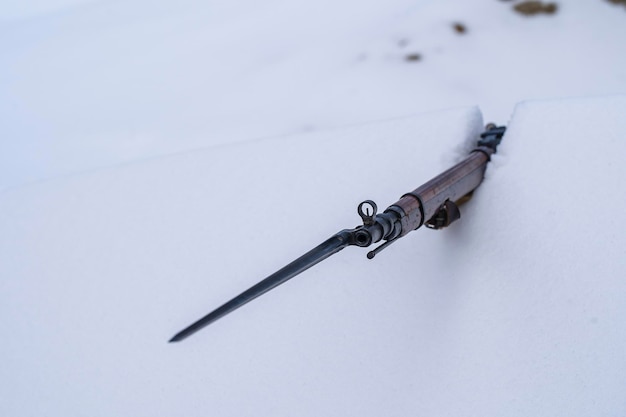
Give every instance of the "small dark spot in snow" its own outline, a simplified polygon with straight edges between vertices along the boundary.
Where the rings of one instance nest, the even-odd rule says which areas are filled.
[[[543,3],[540,1],[524,1],[524,2],[517,4],[513,7],[515,11],[526,16],[531,16],[539,14],[552,14],[556,13],[558,9],[558,5],[555,3]]]
[[[401,48],[403,48],[409,45],[409,40],[405,38],[398,40],[398,46]]]
[[[412,53],[407,55],[406,54],[405,60],[411,62],[417,62],[422,60],[422,58],[421,54],[417,53]]]
[[[453,24],[453,28],[457,34],[464,34],[467,32],[467,28],[464,24],[457,22]]]

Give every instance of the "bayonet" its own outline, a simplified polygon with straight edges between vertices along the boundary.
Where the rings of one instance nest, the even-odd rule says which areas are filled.
[[[352,229],[344,229],[284,267],[200,319],[175,335],[169,342],[180,341],[313,266],[348,246],[368,247],[382,241],[380,245],[366,254],[370,260],[398,239],[423,226],[433,229],[443,229],[460,218],[459,206],[469,198],[474,190],[482,183],[487,164],[497,148],[507,128],[488,124],[478,140],[476,146],[465,159],[414,190],[405,194],[381,213],[377,213],[377,205],[369,199],[359,204],[357,211],[362,220],[362,224]]]

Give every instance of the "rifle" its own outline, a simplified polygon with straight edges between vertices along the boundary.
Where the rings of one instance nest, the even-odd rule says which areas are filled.
[[[180,341],[313,266],[348,246],[368,247],[376,242],[385,242],[367,253],[367,258],[372,259],[379,253],[400,238],[424,225],[432,229],[443,229],[460,218],[459,206],[470,198],[472,193],[482,182],[487,165],[504,135],[506,128],[488,124],[478,140],[476,146],[465,159],[414,190],[405,194],[381,213],[377,213],[377,206],[372,200],[366,200],[358,205],[357,211],[363,223],[355,228],[342,230],[308,252],[208,314],[175,335],[169,342]]]

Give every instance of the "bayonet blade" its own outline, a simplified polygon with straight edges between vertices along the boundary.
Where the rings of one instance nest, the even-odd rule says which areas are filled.
[[[348,246],[353,243],[353,231],[349,230],[343,230],[316,247],[242,293],[211,312],[173,336],[168,342],[177,342],[186,338],[212,323],[283,283]]]

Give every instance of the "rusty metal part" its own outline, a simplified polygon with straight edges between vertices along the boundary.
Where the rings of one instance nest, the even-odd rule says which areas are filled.
[[[456,203],[449,200],[447,200],[439,209],[435,215],[427,222],[425,224],[426,227],[433,229],[441,229],[447,227],[455,221],[460,219],[460,212],[459,208]]]

